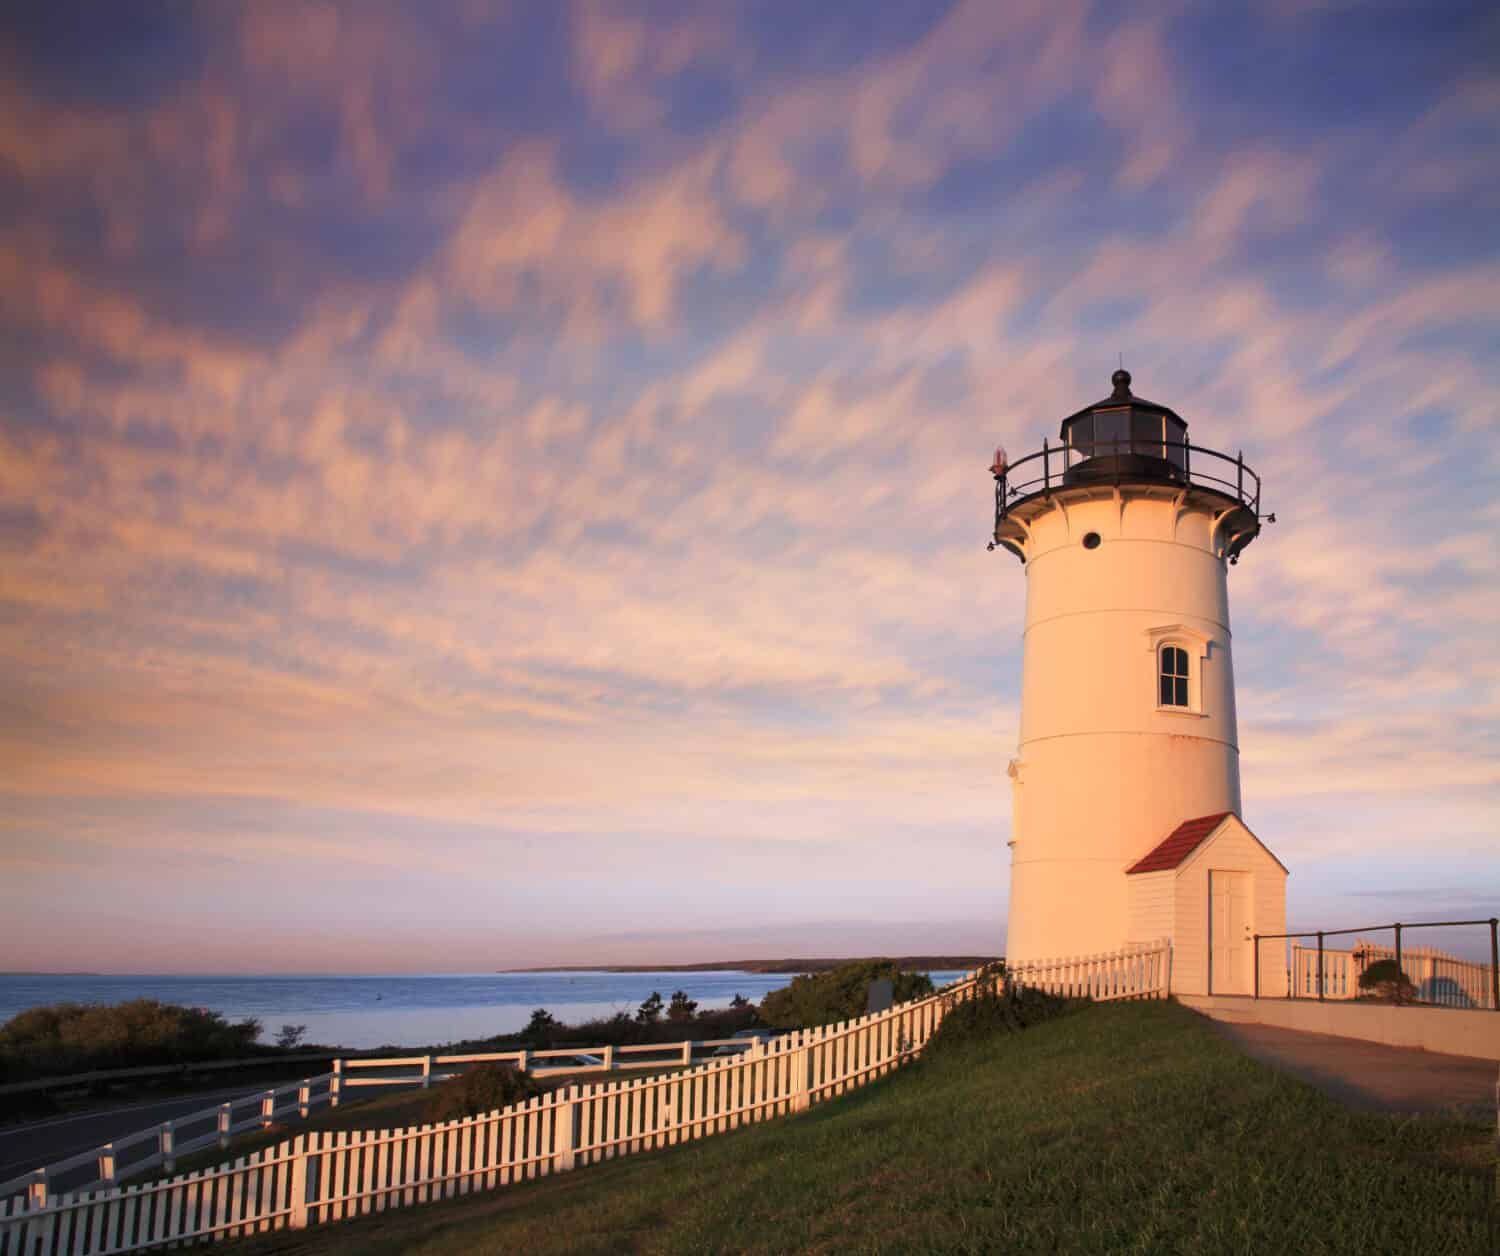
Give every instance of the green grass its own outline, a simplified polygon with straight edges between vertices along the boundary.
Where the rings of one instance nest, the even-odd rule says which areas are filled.
[[[797,1252],[1277,1253],[1474,1253],[1484,1250],[1491,1156],[1487,1128],[1450,1119],[1400,1120],[1348,1111],[1318,1092],[1242,1056],[1180,1006],[1155,1003],[1093,1007],[1021,1032],[955,1045],[880,1083],[811,1111],[669,1151],[619,1160],[526,1185],[229,1246],[233,1256],[267,1253],[386,1254]]]

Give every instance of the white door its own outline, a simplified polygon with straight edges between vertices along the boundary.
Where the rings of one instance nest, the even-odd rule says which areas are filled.
[[[1248,994],[1253,993],[1251,895],[1251,873],[1211,870],[1209,874],[1210,994]]]

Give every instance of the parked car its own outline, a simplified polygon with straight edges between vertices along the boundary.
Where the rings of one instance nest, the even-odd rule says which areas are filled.
[[[719,1047],[712,1053],[715,1055],[736,1055],[741,1054],[750,1049],[750,1043],[757,1041],[764,1043],[769,1042],[774,1035],[774,1031],[767,1028],[751,1028],[737,1031],[731,1036],[737,1040],[744,1040],[746,1045],[742,1047],[726,1044]]]
[[[603,1066],[604,1062],[601,1056],[581,1052],[576,1054],[568,1055],[546,1056],[537,1061],[538,1065],[545,1068],[598,1068]]]

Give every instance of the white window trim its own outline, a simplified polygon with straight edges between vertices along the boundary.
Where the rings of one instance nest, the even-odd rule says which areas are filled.
[[[1202,692],[1202,676],[1204,662],[1209,655],[1212,639],[1209,635],[1187,625],[1175,624],[1151,628],[1146,631],[1150,660],[1150,680],[1153,707],[1159,714],[1201,719],[1209,713],[1203,709]],[[1189,660],[1188,696],[1189,702],[1187,707],[1163,704],[1160,700],[1160,651],[1167,646],[1174,646],[1185,650]]]

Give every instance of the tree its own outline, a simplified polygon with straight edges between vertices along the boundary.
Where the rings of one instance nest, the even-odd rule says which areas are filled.
[[[253,1018],[230,1024],[221,1014],[200,1008],[186,1008],[143,998],[113,1005],[64,1003],[27,1009],[0,1025],[0,1080],[11,1081],[84,1071],[231,1058],[255,1051],[262,1025]]]
[[[698,1005],[697,1001],[690,999],[685,991],[678,990],[673,993],[667,1012],[667,1020],[674,1022],[682,1022],[691,1020],[696,1012]]]
[[[637,1010],[635,1019],[639,1023],[645,1025],[655,1025],[660,1020],[663,1010],[663,1000],[659,991],[653,991],[649,998],[644,1001]]]
[[[926,974],[901,971],[894,962],[887,960],[854,961],[823,973],[798,975],[789,986],[767,993],[760,1006],[760,1016],[767,1024],[780,1029],[814,1027],[865,1015],[869,988],[872,981],[882,977],[891,979],[894,1001],[902,1002],[932,993],[934,987]]]
[[[748,1009],[753,1006],[750,1000],[741,994],[737,992],[734,996],[729,1005],[730,1009],[740,1011]]]
[[[540,1046],[545,1046],[552,1041],[553,1036],[564,1027],[544,1008],[536,1008],[532,1013],[529,1022],[521,1034],[527,1041]]]
[[[276,1040],[276,1047],[283,1049],[290,1050],[295,1048],[301,1044],[307,1032],[307,1026],[284,1023],[281,1027]]]

